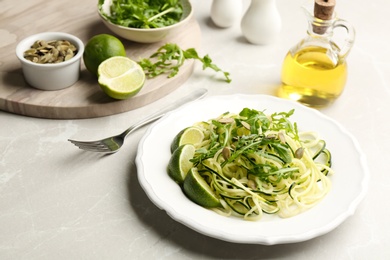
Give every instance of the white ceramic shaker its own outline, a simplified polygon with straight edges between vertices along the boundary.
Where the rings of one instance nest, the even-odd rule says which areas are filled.
[[[213,0],[211,7],[210,14],[212,21],[219,27],[227,28],[239,22],[242,16],[242,4],[243,6],[242,0]]]
[[[280,14],[277,8],[275,0],[251,0],[251,2],[241,21],[241,29],[244,36],[250,43],[258,45],[264,45],[272,43],[277,40],[281,31],[282,25]]]

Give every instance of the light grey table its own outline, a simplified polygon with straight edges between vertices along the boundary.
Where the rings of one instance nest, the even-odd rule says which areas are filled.
[[[289,48],[304,36],[307,22],[299,6],[305,1],[276,0],[282,17],[283,29],[279,39],[275,44],[264,46],[251,45],[242,37],[239,22],[230,28],[222,29],[215,27],[209,17],[211,1],[199,0],[193,2],[197,19],[202,31],[202,46],[199,50],[200,54],[209,54],[217,65],[230,72],[233,79],[230,85],[219,80],[219,76],[210,71],[203,71],[200,64],[196,65],[194,73],[185,84],[167,96],[147,106],[121,114],[99,118],[78,120],[51,120],[25,117],[0,111],[0,259],[271,259],[390,259],[389,243],[390,235],[388,194],[390,179],[388,163],[390,142],[390,37],[385,23],[390,3],[384,0],[372,1],[337,1],[337,11],[340,16],[353,24],[357,32],[356,42],[348,59],[349,67],[348,83],[342,96],[332,105],[320,111],[344,125],[357,139],[367,156],[371,174],[370,189],[355,214],[330,233],[305,242],[284,245],[268,246],[229,243],[202,235],[173,220],[150,201],[138,182],[135,160],[138,144],[146,129],[140,129],[129,137],[123,150],[114,155],[106,156],[83,152],[67,142],[67,138],[84,139],[96,139],[120,132],[140,117],[151,113],[181,97],[193,89],[206,87],[211,95],[240,93],[273,95],[280,82],[280,69],[285,54]],[[91,10],[82,10],[93,13],[94,4],[92,0]],[[56,24],[57,28],[66,28],[66,25]],[[248,6],[248,0],[243,0],[244,5]]]

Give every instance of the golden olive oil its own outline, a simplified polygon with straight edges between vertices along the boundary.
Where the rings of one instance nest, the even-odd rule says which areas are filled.
[[[319,46],[303,48],[293,55],[290,52],[286,55],[282,69],[282,84],[278,94],[281,97],[291,99],[312,107],[320,107],[325,106],[333,102],[343,91],[347,77],[347,65],[345,61],[336,56],[328,49]]]

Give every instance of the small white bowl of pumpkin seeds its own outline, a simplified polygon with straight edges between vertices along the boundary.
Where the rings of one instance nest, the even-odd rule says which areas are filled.
[[[70,34],[59,32],[45,32],[29,36],[21,41],[16,48],[16,55],[21,63],[24,76],[28,84],[35,88],[42,90],[60,90],[71,86],[78,81],[80,73],[80,64],[84,49],[84,44],[80,39]]]

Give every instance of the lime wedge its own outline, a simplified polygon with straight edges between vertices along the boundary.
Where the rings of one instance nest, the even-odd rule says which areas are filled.
[[[114,56],[104,61],[99,65],[98,70],[98,80],[99,84],[104,92],[109,96],[116,99],[126,99],[135,95],[141,90],[144,84],[145,80],[145,74],[142,68],[134,61],[127,57],[119,56]]]
[[[190,144],[186,144],[179,147],[174,151],[170,159],[168,166],[168,173],[171,178],[181,186],[183,182],[185,177],[190,169],[192,168],[193,164],[190,160],[194,157],[195,152],[195,148],[194,146]]]
[[[218,198],[213,191],[209,185],[198,172],[197,168],[193,167],[188,173],[185,178],[183,184],[183,188],[184,192],[187,196],[190,199],[197,204],[207,208],[212,208],[221,206],[220,202]]]
[[[195,146],[199,145],[203,140],[204,138],[204,134],[201,129],[200,129],[196,127],[188,127],[179,132],[174,138],[174,139],[171,145],[171,150],[172,154],[179,146],[186,144],[191,144]]]

